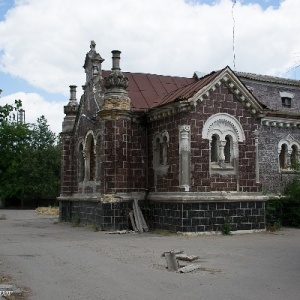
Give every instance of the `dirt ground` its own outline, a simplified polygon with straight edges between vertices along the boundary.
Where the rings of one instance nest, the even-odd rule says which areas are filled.
[[[224,300],[271,299],[300,300],[300,295],[300,229],[285,228],[275,233],[261,233],[225,236],[203,236],[191,237],[153,233],[137,234],[108,234],[102,231],[96,232],[90,227],[73,227],[69,224],[57,222],[57,217],[45,216],[32,211],[8,210],[0,210],[0,215],[6,215],[0,221],[0,278],[6,277],[5,284],[12,284],[23,291],[22,299],[46,300],[58,299],[62,300],[69,299],[142,300],[154,299],[167,300],[187,299],[185,300],[201,299]],[[169,272],[166,268],[165,258],[161,257],[162,252],[182,249],[186,254],[200,256],[195,263],[200,265],[199,270],[184,274]]]

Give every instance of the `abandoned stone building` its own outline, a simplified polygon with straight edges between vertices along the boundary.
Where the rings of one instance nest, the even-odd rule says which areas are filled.
[[[76,100],[76,86],[70,86],[70,99],[64,110],[65,116],[62,127],[62,167],[61,194],[59,198],[61,220],[70,220],[76,216],[82,223],[95,225],[107,230],[130,229],[129,213],[132,209],[134,199],[138,199],[149,227],[155,229],[165,229],[177,232],[202,232],[219,231],[225,222],[231,224],[232,230],[245,230],[252,231],[265,229],[265,204],[268,199],[268,193],[278,193],[295,176],[300,148],[300,82],[295,80],[237,72],[228,67],[205,75],[196,72],[189,78],[141,73],[120,72],[120,51],[112,51],[112,71],[102,70],[103,59],[97,51],[93,41],[84,61],[86,80],[80,100]]]

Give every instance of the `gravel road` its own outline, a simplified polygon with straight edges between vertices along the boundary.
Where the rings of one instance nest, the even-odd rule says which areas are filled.
[[[17,286],[30,288],[29,299],[39,300],[58,299],[62,300],[69,299],[141,300],[156,299],[162,300],[177,299],[191,300],[195,299],[230,300],[270,299],[300,300],[300,230],[287,228],[275,233],[261,233],[225,236],[206,236],[190,237],[173,235],[169,236],[151,233],[139,234],[108,234],[104,232],[95,232],[89,227],[73,227],[69,224],[55,222],[55,218],[39,215],[33,211],[7,210],[0,210],[0,215],[5,214],[6,220],[0,220],[0,275],[10,275]],[[201,266],[199,270],[184,274],[167,271],[165,259],[161,255],[164,251],[183,250],[187,254],[200,256],[195,263]]]

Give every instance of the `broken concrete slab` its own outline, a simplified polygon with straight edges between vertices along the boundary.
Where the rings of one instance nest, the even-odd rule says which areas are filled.
[[[174,255],[181,254],[185,251],[179,250],[172,250],[170,251],[163,252],[161,256],[164,257],[165,257],[165,254],[168,253],[172,252],[176,254]]]
[[[167,267],[168,271],[178,271],[179,267],[179,264],[177,258],[176,260],[176,256],[175,253],[171,251],[172,252],[166,252],[165,255],[167,263]]]
[[[196,264],[192,264],[188,265],[179,269],[178,272],[181,273],[186,273],[194,271],[201,268],[201,266]]]
[[[190,262],[198,259],[200,257],[198,256],[193,255],[189,255],[182,253],[178,253],[180,254],[176,254],[176,258],[179,260],[186,261]]]

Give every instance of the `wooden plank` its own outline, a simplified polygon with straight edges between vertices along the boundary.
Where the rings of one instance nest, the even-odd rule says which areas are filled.
[[[130,219],[132,227],[134,231],[138,231],[137,230],[136,224],[134,218],[134,214],[132,210],[129,214]]]
[[[133,205],[133,209],[135,220],[136,225],[137,229],[139,232],[143,232],[143,227],[140,219],[140,215],[138,210],[138,206],[137,199],[134,199]]]
[[[147,232],[149,231],[149,229],[146,223],[141,210],[139,206],[138,207],[138,203],[137,201],[137,205],[138,211],[140,216],[141,224],[144,230]]]

